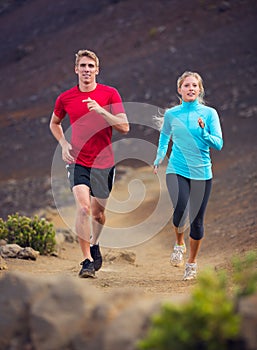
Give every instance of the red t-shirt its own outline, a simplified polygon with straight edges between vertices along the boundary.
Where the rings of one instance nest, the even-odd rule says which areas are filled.
[[[90,112],[87,107],[87,103],[82,101],[90,97],[91,99],[96,101],[100,106],[105,108],[106,110],[115,115],[119,113],[125,113],[121,98],[118,92],[115,88],[107,86],[98,83],[96,87],[93,91],[87,92],[80,92],[78,85],[62,93],[57,99],[55,105],[54,112],[56,116],[63,119],[67,113],[70,119],[71,129],[72,127],[71,139],[72,149],[71,153],[75,160],[75,164],[80,164],[84,166],[98,168],[108,168],[114,166],[114,158],[111,141],[112,137],[112,128],[105,120],[102,116],[95,112]]]

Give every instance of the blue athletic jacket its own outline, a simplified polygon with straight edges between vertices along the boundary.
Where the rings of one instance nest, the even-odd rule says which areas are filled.
[[[159,165],[166,155],[170,139],[172,140],[172,148],[167,168],[166,173],[175,173],[190,179],[201,180],[207,180],[212,178],[212,167],[210,155],[210,148],[221,150],[223,144],[222,133],[218,114],[215,109],[204,105],[197,100],[191,102],[186,102],[182,101],[182,104],[169,109],[164,113],[164,121],[160,135],[156,158],[153,165]],[[203,129],[199,126],[198,121],[199,116],[203,121],[205,125]]]

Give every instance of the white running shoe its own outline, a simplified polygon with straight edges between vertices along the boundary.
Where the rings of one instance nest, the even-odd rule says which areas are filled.
[[[185,271],[183,279],[185,281],[192,280],[196,278],[197,274],[197,263],[186,263],[185,267]]]
[[[186,248],[185,244],[183,245],[181,245],[175,244],[174,249],[171,255],[170,260],[171,264],[176,267],[178,267],[183,266],[184,262],[184,258],[183,256],[186,252]]]

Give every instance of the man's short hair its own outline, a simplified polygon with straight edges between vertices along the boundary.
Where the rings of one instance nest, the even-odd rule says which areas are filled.
[[[97,68],[99,68],[99,59],[95,53],[93,51],[82,49],[83,50],[79,50],[75,55],[76,59],[75,60],[75,65],[78,66],[79,60],[83,57],[89,57],[94,60]]]

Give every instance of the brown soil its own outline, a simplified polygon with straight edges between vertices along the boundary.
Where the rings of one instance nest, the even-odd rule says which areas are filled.
[[[236,255],[242,256],[248,251],[257,248],[257,235],[254,199],[251,195],[252,186],[251,177],[245,179],[240,188],[238,183],[231,183],[229,175],[227,179],[222,175],[226,165],[226,171],[236,168],[240,169],[240,164],[231,163],[221,166],[216,172],[213,190],[206,217],[206,233],[198,259],[199,271],[203,270],[206,266],[216,269],[226,268],[229,272],[231,265],[231,258]],[[171,266],[169,260],[174,241],[174,236],[171,224],[169,221],[165,226],[150,239],[132,247],[126,248],[102,248],[104,263],[102,269],[97,272],[97,279],[85,279],[85,285],[93,285],[103,291],[109,292],[116,288],[126,287],[136,289],[141,293],[163,296],[163,297],[189,293],[195,282],[182,282],[183,268],[176,268]],[[59,257],[52,257],[40,256],[37,261],[28,261],[13,259],[7,259],[9,271],[20,271],[38,275],[66,274],[77,277],[80,268],[81,254],[78,243],[69,243],[65,242],[60,250]],[[146,192],[150,192],[150,196],[158,193],[159,188],[150,166],[131,171],[119,180],[114,187],[113,194],[121,197],[127,195],[127,184],[134,179],[147,179]],[[137,224],[145,220],[154,210],[154,206],[149,206],[147,195],[136,211],[124,215],[107,213],[107,225],[113,227],[122,227]],[[45,212],[48,219],[52,220],[57,229],[68,229],[59,213],[51,209]],[[133,252],[136,257],[135,261],[130,261],[130,256],[126,252]],[[163,203],[163,211],[171,211],[170,205]],[[71,216],[74,211],[74,206],[70,206],[66,212]],[[156,200],[151,199],[149,203],[154,204],[158,198],[156,194]],[[255,172],[255,189],[257,184]],[[147,233],[140,231],[138,235]],[[163,170],[159,176],[164,176]]]

